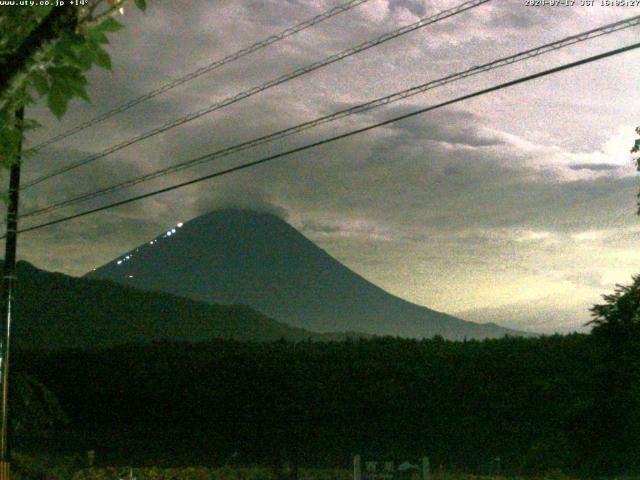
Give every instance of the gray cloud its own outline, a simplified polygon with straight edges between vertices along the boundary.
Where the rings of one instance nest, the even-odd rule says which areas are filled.
[[[420,0],[389,0],[389,6],[390,10],[405,9],[414,15],[418,17],[422,17],[426,15],[427,11],[426,7],[424,2]]]
[[[616,165],[603,163],[596,163],[592,164],[586,163],[579,163],[575,164],[569,165],[569,168],[573,170],[582,170],[601,171],[605,171],[616,170],[620,168],[620,165]]]
[[[202,196],[195,201],[193,208],[197,215],[205,214],[218,209],[235,209],[250,210],[259,212],[272,214],[284,220],[288,219],[288,211],[283,207],[274,203],[265,192],[257,189],[243,187],[238,189],[228,189],[219,194],[212,197]]]
[[[330,234],[339,233],[342,229],[337,225],[332,225],[311,221],[303,221],[301,227],[301,231],[307,233],[313,234],[317,233],[324,234]]]

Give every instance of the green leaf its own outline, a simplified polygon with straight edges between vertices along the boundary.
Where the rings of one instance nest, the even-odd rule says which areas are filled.
[[[73,66],[66,65],[64,66],[54,66],[47,68],[47,72],[51,78],[61,82],[74,81],[79,81],[85,84],[86,82],[82,73],[77,67]]]
[[[98,66],[106,69],[111,71],[112,66],[110,57],[106,51],[100,48],[100,49],[95,51],[95,62]]]
[[[61,119],[67,109],[69,95],[68,97],[63,90],[59,88],[54,88],[57,86],[54,84],[50,92],[49,92],[47,104],[52,113],[59,119]]]
[[[90,97],[88,95],[85,86],[79,83],[75,82],[71,82],[70,81],[69,86],[73,93],[89,103],[91,103]]]
[[[67,110],[68,102],[74,94],[74,90],[70,83],[59,77],[50,77],[51,84],[48,99],[48,104],[49,108],[59,120]]]
[[[22,102],[23,100],[23,105],[27,105],[34,104],[35,102],[34,98],[32,96],[29,92],[30,91],[25,90],[24,96]]]
[[[83,47],[85,40],[84,36],[74,32],[66,32],[63,37],[62,40],[72,46],[77,47]]]
[[[95,61],[96,57],[94,47],[87,44],[83,48],[78,50],[77,65],[84,70],[88,70]]]
[[[77,63],[78,49],[86,42],[82,36],[75,34],[66,34],[56,45],[56,54],[63,58],[62,60],[72,64]]]
[[[43,127],[42,126],[39,122],[33,119],[27,119],[23,121],[23,130],[33,130],[39,128]]]
[[[90,100],[85,88],[87,81],[81,70],[75,66],[68,66],[54,67],[49,67],[47,70],[51,80],[51,89],[61,93],[69,99],[75,95],[79,96],[89,102]]]
[[[96,28],[89,30],[87,36],[87,40],[90,44],[94,46],[98,46],[101,44],[108,44],[109,41],[104,32],[101,31]]]
[[[144,10],[145,12],[147,7],[146,3],[146,0],[135,0],[135,4],[137,7],[139,9],[144,12]]]
[[[95,30],[99,32],[115,32],[120,30],[125,27],[120,23],[116,21],[113,17],[109,17],[95,27]]]
[[[31,75],[32,82],[37,92],[40,96],[44,96],[49,90],[49,83],[47,79],[46,75],[45,75],[39,71],[34,71]]]
[[[56,79],[53,78],[51,91],[56,90],[60,92],[68,99],[73,96],[74,92],[73,88],[70,82],[65,81]]]

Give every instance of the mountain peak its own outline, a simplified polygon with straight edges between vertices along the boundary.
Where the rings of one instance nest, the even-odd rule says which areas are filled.
[[[212,210],[196,218],[195,220],[199,219],[204,220],[214,217],[225,217],[223,216],[238,218],[238,217],[251,218],[267,217],[276,219],[285,222],[285,219],[281,216],[274,212],[258,210],[246,207],[227,207],[225,208]]]
[[[89,277],[102,278],[148,290],[166,292],[210,303],[246,304],[277,319],[299,327],[321,332],[353,330],[372,334],[416,337],[430,337],[437,334],[451,339],[497,337],[512,332],[497,326],[472,323],[405,301],[386,292],[341,264],[274,213],[241,208],[225,208],[212,211],[185,223],[176,225],[157,237],[88,274]]]

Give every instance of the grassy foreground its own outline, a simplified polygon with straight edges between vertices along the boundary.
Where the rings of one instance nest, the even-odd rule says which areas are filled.
[[[36,457],[13,453],[12,474],[13,480],[290,480],[291,476],[281,473],[275,472],[273,468],[263,467],[186,467],[172,468],[150,467],[113,467],[87,468],[82,465],[86,460],[79,455],[66,457]],[[587,480],[565,475],[559,472],[537,476],[523,477],[480,475],[444,472],[432,472],[429,480]],[[346,468],[320,469],[300,468],[298,480],[353,480],[352,470]],[[640,480],[638,476],[601,477],[596,480]]]
[[[272,469],[261,467],[251,467],[247,468],[239,467],[212,468],[202,467],[174,468],[135,468],[115,467],[113,468],[95,468],[79,470],[72,475],[72,480],[284,480],[289,477],[274,474]],[[537,477],[511,477],[433,472],[429,480],[580,480],[560,473],[552,473]],[[352,472],[348,469],[300,469],[299,480],[352,480]],[[608,480],[640,480],[640,477],[616,477]]]

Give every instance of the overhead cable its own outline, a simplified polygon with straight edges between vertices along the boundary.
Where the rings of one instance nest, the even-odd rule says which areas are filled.
[[[185,75],[168,82],[153,90],[119,105],[89,120],[51,138],[29,149],[26,153],[34,153],[41,150],[45,147],[75,134],[157,96],[223,66],[280,41],[360,5],[370,0],[351,0],[328,10],[296,25],[288,28],[278,33],[228,55],[221,59],[216,60]]]
[[[24,233],[40,229],[120,206],[188,186],[267,163],[346,138],[403,120],[461,102],[520,84],[607,58],[640,48],[640,43],[636,43],[613,50],[522,77],[449,100],[438,104],[423,108],[380,122],[282,152],[206,175],[122,200],[39,224],[18,230],[18,233]]]
[[[347,49],[318,61],[296,69],[291,72],[222,100],[202,109],[179,118],[94,154],[25,183],[21,188],[26,189],[57,176],[93,162],[144,140],[189,122],[274,87],[368,49],[413,31],[433,24],[479,6],[492,0],[471,0],[457,6],[398,29],[363,43],[355,47]]]
[[[618,22],[612,23],[508,56],[456,73],[345,109],[266,135],[247,141],[186,161],[173,165],[106,187],[57,202],[47,206],[27,212],[20,217],[25,218],[51,212],[76,203],[89,200],[145,182],[222,158],[264,144],[358,113],[363,113],[465,78],[532,58],[591,39],[640,25],[640,15]]]

